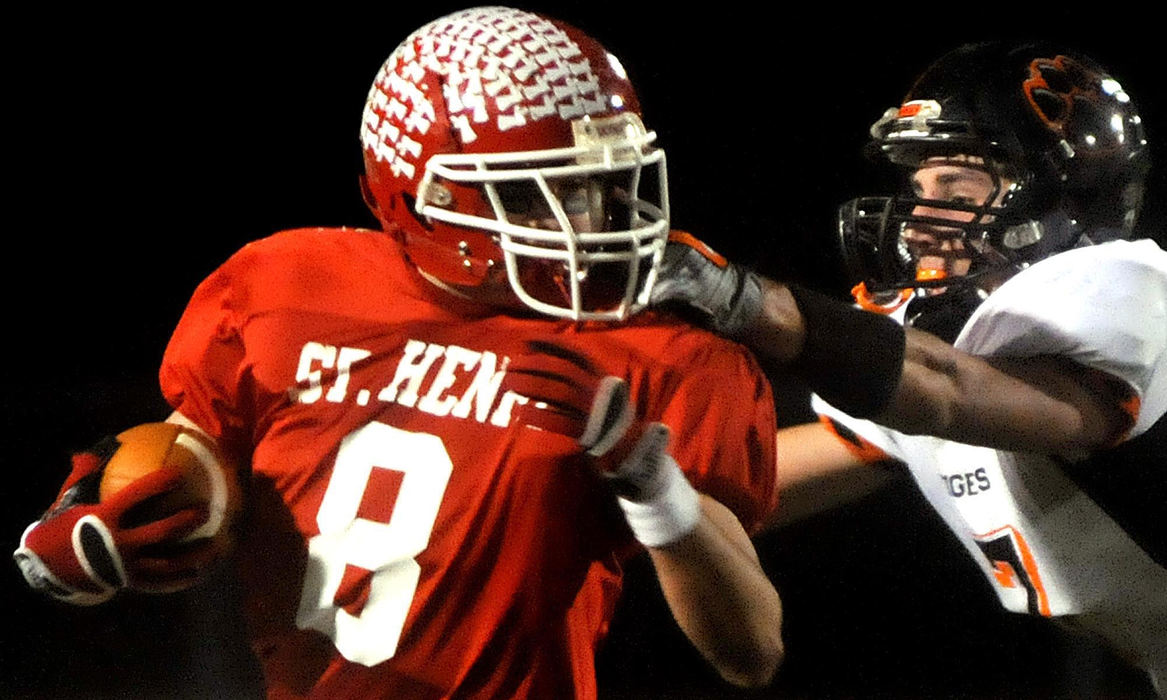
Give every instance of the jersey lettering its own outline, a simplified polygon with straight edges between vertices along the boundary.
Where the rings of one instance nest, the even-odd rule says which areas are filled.
[[[950,475],[939,475],[949,494],[954,497],[970,496],[979,494],[990,489],[991,483],[984,468],[979,468],[972,472]]]
[[[448,346],[411,339],[405,345],[391,380],[373,393],[369,387],[350,389],[351,371],[354,365],[372,354],[369,350],[308,341],[302,348],[295,375],[297,384],[288,391],[292,399],[307,405],[322,400],[335,404],[351,400],[364,407],[374,397],[378,402],[392,403],[442,417],[451,416],[506,428],[514,405],[526,403],[526,398],[509,391],[499,393],[508,359],[489,351],[477,351],[453,345]],[[451,390],[458,385],[465,386],[459,394]]]
[[[319,534],[309,540],[308,560],[295,624],[302,629],[315,629],[328,636],[345,659],[370,667],[393,657],[396,652],[419,581],[420,569],[415,557],[426,549],[453,467],[442,439],[430,434],[408,432],[375,421],[347,435],[340,444],[330,480],[316,518]]]

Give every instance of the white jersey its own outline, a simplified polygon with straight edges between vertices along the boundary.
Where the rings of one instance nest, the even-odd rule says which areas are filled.
[[[847,416],[814,396],[814,406],[908,466],[921,491],[981,567],[1005,609],[1044,616],[1069,616],[1106,638],[1137,665],[1148,670],[1160,693],[1167,692],[1167,573],[1066,472],[1056,459],[1038,454],[999,451],[926,436],[911,436]],[[1152,241],[1119,241],[1068,251],[1040,262],[1015,275],[977,308],[954,343],[958,349],[980,356],[1059,355],[1126,380],[1140,399],[1139,415],[1128,439],[1141,435],[1167,412],[1167,254]],[[1167,470],[1167,452],[1153,447],[1147,470]]]

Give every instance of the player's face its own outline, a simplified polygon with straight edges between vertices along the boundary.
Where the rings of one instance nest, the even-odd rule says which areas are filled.
[[[1008,182],[1001,181],[999,186],[978,158],[961,156],[929,158],[911,176],[911,183],[916,196],[923,199],[966,206],[984,206],[992,197],[997,197],[1008,188]],[[913,222],[904,229],[902,237],[916,261],[917,279],[926,280],[967,275],[971,266],[972,258],[959,226],[946,226],[941,223]],[[962,223],[972,222],[977,215],[972,212],[945,208],[938,205],[918,205],[913,211],[913,215]]]
[[[556,213],[542,192],[534,182],[500,183],[498,190],[509,223],[537,229],[555,231],[564,230]],[[581,178],[573,178],[549,183],[549,187],[554,197],[558,199],[568,222],[574,232],[590,232],[598,230],[602,217],[601,194],[597,189],[597,184]]]
[[[618,178],[582,177],[548,181],[549,189],[558,202],[571,231],[577,234],[610,231],[614,211],[627,206],[625,183]],[[509,223],[521,226],[548,231],[564,231],[565,227],[547,198],[534,182],[501,183],[497,188]],[[587,303],[592,304],[586,311],[596,311],[614,308],[623,297],[624,283],[627,273],[627,264],[592,263],[579,266],[576,275]],[[522,263],[519,274],[525,290],[541,301],[558,304],[570,299],[567,277],[570,273],[567,264],[561,262],[530,260]],[[627,226],[628,213],[624,212],[620,225]]]

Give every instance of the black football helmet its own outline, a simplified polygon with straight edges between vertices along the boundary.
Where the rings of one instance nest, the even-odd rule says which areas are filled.
[[[1137,108],[1119,82],[1093,60],[1071,51],[1040,44],[994,43],[965,45],[938,59],[918,78],[901,105],[888,110],[871,128],[871,154],[912,172],[927,159],[957,157],[982,164],[994,181],[994,193],[981,205],[924,199],[910,192],[891,197],[863,197],[840,207],[838,232],[847,274],[871,293],[912,288],[976,286],[988,273],[1011,274],[1031,263],[1070,248],[1131,235],[1140,207],[1150,155]],[[972,263],[967,277],[917,280],[915,257],[902,237],[907,226],[958,226]],[[934,215],[943,209],[964,223]]]

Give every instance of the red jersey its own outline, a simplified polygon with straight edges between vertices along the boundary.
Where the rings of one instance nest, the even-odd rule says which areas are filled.
[[[696,488],[730,507],[748,529],[756,526],[774,505],[775,420],[769,386],[751,357],[741,347],[670,318],[643,313],[625,324],[583,324],[555,319],[515,317],[462,304],[420,282],[389,235],[345,228],[286,231],[246,246],[198,287],[167,348],[159,378],[171,405],[251,464],[248,519],[238,555],[253,646],[262,664],[271,696],[426,698],[465,697],[595,697],[594,659],[619,595],[621,560],[636,548],[612,494],[580,458],[573,440],[509,423],[516,396],[502,385],[509,356],[524,352],[525,340],[562,335],[609,373],[627,379],[640,416],[668,424],[674,436],[670,451]]]

